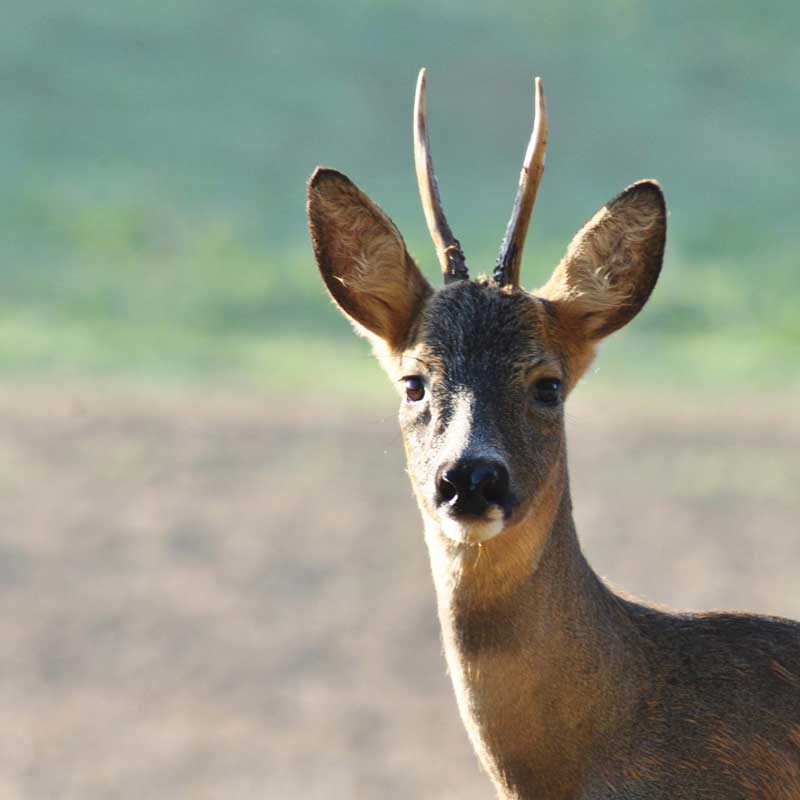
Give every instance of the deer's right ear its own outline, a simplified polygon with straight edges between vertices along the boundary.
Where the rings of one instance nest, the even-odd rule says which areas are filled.
[[[345,314],[353,321],[358,332],[374,334],[392,349],[400,349],[423,302],[432,290],[407,251],[400,233],[388,216],[344,175],[334,170],[318,167],[309,181],[307,211],[312,244],[321,275],[333,299]]]

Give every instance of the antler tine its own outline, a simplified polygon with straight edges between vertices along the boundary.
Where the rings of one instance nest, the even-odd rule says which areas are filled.
[[[414,119],[414,143],[415,165],[421,201],[427,224],[436,249],[438,259],[442,268],[445,283],[469,278],[463,252],[459,242],[452,233],[442,208],[433,167],[427,130],[425,89],[426,83],[426,71],[423,67],[419,73],[415,96]]]
[[[518,286],[522,255],[529,223],[544,168],[548,129],[544,97],[540,78],[536,77],[535,84],[534,121],[532,135],[525,156],[513,209],[499,252],[494,273],[494,277],[499,285]]]

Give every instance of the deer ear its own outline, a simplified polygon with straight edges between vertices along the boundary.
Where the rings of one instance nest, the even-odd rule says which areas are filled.
[[[632,320],[648,299],[656,283],[661,268],[666,236],[666,206],[660,186],[655,181],[641,181],[630,186],[606,205],[577,233],[548,283],[537,293],[549,300],[568,318],[570,325],[578,325],[582,338],[598,341]]]
[[[309,181],[307,211],[312,244],[321,275],[333,299],[343,312],[353,321],[358,332],[374,334],[394,349],[400,348],[423,301],[433,291],[406,250],[402,237],[390,218],[343,174],[331,169],[317,168]]]

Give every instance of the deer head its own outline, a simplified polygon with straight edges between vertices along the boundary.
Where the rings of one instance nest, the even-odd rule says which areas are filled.
[[[433,170],[426,125],[425,70],[420,71],[414,113],[415,160],[422,204],[444,277],[444,287],[435,290],[421,274],[391,219],[344,175],[331,169],[317,168],[308,187],[308,216],[315,257],[330,295],[361,335],[367,337],[401,397],[400,422],[413,486],[428,529],[452,545],[462,546],[513,535],[513,529],[545,510],[555,482],[566,480],[563,402],[593,359],[596,343],[634,318],[649,297],[661,268],[666,229],[666,209],[660,186],[651,180],[633,184],[599,210],[576,235],[546,285],[530,293],[519,286],[519,274],[525,237],[544,163],[547,123],[541,83],[536,79],[533,135],[527,149],[511,217],[492,276],[470,280],[464,255],[444,216]]]

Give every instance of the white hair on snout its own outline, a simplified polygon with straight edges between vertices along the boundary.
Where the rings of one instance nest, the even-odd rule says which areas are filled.
[[[462,389],[453,394],[450,419],[445,433],[443,445],[440,452],[441,463],[455,463],[464,453],[469,445],[472,432],[474,405],[474,398],[471,392]]]
[[[504,527],[504,517],[502,509],[496,506],[491,506],[487,511],[484,519],[462,520],[451,517],[446,512],[440,513],[440,526],[443,533],[451,540],[459,543],[476,544],[486,542],[501,533]]]
[[[496,448],[489,446],[474,435],[473,427],[474,413],[474,396],[467,389],[461,389],[453,395],[450,422],[444,435],[444,439],[439,458],[439,464],[454,464],[461,458],[468,454],[470,458],[482,458],[492,461],[505,462]],[[487,541],[501,532],[504,527],[504,512],[499,506],[491,505],[482,519],[463,520],[452,517],[446,509],[440,509],[436,515],[441,530],[451,540],[461,543],[478,543]],[[435,472],[431,484],[432,493],[436,493]]]

